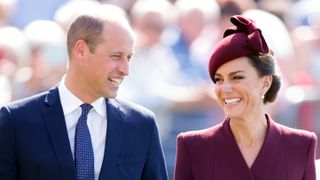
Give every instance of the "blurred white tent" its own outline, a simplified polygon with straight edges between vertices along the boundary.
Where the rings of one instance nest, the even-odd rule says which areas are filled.
[[[267,43],[274,53],[277,58],[277,60],[292,60],[294,56],[294,52],[292,43],[289,32],[286,27],[283,21],[275,15],[265,11],[257,9],[250,9],[246,11],[242,14],[256,21],[257,26],[261,28],[263,35],[266,39]]]

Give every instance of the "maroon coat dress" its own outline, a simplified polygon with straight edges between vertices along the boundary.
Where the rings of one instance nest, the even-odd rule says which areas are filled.
[[[229,126],[229,120],[227,119],[222,123],[207,129],[182,133],[177,137],[177,153],[174,178],[176,180],[316,180],[315,169],[315,155],[317,138],[315,134],[310,132],[289,128],[274,122],[267,114],[268,130],[263,144],[251,168],[248,167],[242,155]]]

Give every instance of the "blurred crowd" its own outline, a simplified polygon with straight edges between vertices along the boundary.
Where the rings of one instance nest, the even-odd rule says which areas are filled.
[[[223,120],[223,113],[217,106],[213,93],[214,89],[207,70],[207,66],[210,55],[217,41],[221,39],[223,31],[231,25],[229,21],[230,16],[237,14],[243,14],[255,20],[262,30],[267,42],[275,54],[282,76],[282,87],[277,102],[267,106],[267,110],[275,120],[292,127],[309,130],[320,134],[320,104],[320,36],[320,0],[314,0],[203,0],[56,0],[0,0],[0,105],[49,89],[60,81],[65,71],[68,61],[65,36],[69,24],[77,15],[88,13],[98,7],[112,12],[126,14],[136,33],[136,52],[131,64],[130,75],[123,83],[119,93],[119,98],[124,98],[146,106],[155,112],[159,126],[169,173],[171,179],[174,165],[176,140],[177,134],[184,131],[206,128]]]

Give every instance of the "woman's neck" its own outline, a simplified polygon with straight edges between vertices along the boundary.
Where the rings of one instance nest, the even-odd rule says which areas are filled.
[[[234,118],[230,119],[230,127],[233,134],[238,144],[243,144],[249,146],[259,143],[259,144],[264,141],[265,136],[267,132],[268,124],[264,114],[263,114],[259,116],[254,116],[243,118]]]

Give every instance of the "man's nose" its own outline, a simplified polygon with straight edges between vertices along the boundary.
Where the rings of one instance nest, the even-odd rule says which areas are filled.
[[[122,58],[121,63],[119,67],[119,71],[125,76],[128,76],[129,74],[129,63],[128,59],[123,59]]]

